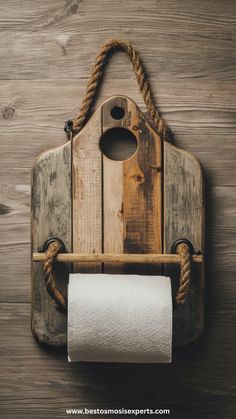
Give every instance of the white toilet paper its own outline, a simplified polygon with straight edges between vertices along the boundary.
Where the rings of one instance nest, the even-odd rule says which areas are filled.
[[[69,362],[80,361],[113,362],[160,363],[171,363],[172,343],[172,308],[171,285],[170,278],[159,276],[118,275],[98,274],[71,274],[69,279],[68,300],[68,358]]]

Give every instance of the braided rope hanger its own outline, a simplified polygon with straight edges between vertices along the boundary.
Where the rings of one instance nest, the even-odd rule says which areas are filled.
[[[162,117],[159,114],[153,99],[148,81],[146,79],[144,71],[140,57],[138,53],[129,42],[123,40],[113,39],[105,43],[101,48],[95,60],[84,97],[79,110],[78,114],[73,121],[67,121],[65,128],[65,132],[77,132],[82,129],[86,122],[95,97],[99,82],[103,73],[103,68],[106,63],[106,59],[109,54],[110,53],[116,50],[122,50],[127,53],[133,66],[137,81],[145,103],[147,110],[151,117],[156,128],[157,132],[162,139],[168,139],[168,135],[170,134],[170,130]]]
[[[76,133],[82,129],[86,122],[92,105],[95,98],[96,93],[103,71],[107,56],[111,52],[119,49],[125,51],[128,55],[132,63],[138,84],[148,111],[154,123],[157,132],[162,139],[168,139],[170,131],[165,121],[159,114],[155,106],[150,89],[149,85],[146,79],[139,54],[137,52],[130,43],[122,40],[113,39],[104,44],[101,48],[96,58],[82,103],[77,116],[73,121],[67,121],[65,128],[66,133],[72,132]],[[43,268],[45,276],[45,283],[48,292],[62,310],[66,310],[67,304],[66,298],[57,288],[55,274],[53,268],[58,253],[62,251],[61,243],[55,239],[48,246],[45,252],[45,258]],[[175,251],[181,256],[180,273],[180,283],[176,298],[177,305],[184,303],[189,287],[191,271],[191,255],[189,247],[186,243],[179,243]]]

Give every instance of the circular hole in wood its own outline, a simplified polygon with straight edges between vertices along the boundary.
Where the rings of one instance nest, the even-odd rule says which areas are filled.
[[[111,112],[111,115],[113,119],[119,120],[123,118],[125,114],[125,112],[123,108],[118,106],[116,106],[112,108],[110,114]]]
[[[113,128],[106,131],[102,136],[100,140],[100,148],[105,156],[112,160],[121,161],[126,160],[134,154],[137,149],[138,144],[135,136],[132,132],[125,128],[121,128]]]

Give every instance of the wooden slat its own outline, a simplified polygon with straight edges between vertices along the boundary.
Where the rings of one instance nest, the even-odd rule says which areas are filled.
[[[162,253],[162,222],[161,218],[162,204],[162,197],[161,188],[162,180],[161,141],[159,137],[153,130],[133,103],[128,104],[128,105],[128,111],[131,116],[131,121],[130,128],[137,138],[138,142],[138,148],[133,158],[126,160],[124,164],[124,201],[125,241],[125,251],[135,253],[138,249],[142,253]]]
[[[103,211],[104,215],[103,220],[103,249],[104,253],[123,253],[123,162],[113,161],[103,156]],[[123,264],[119,262],[119,265],[110,263],[104,263],[104,273],[123,273]]]
[[[164,163],[165,167],[164,180],[164,215],[165,219],[164,230],[164,249],[170,251],[173,243],[176,239],[184,237],[192,242],[195,252],[199,251],[204,252],[203,241],[203,223],[204,217],[203,208],[204,204],[202,171],[199,163],[193,155],[166,142],[164,144]]]
[[[164,252],[170,252],[172,244],[178,239],[185,238],[191,242],[196,253],[200,252],[204,255],[204,204],[202,170],[199,163],[193,155],[170,144],[165,141],[164,146],[164,229]],[[174,345],[180,346],[191,342],[203,332],[204,322],[204,265],[197,267],[192,265],[190,288],[185,303],[177,307],[174,313],[174,320],[173,339]],[[171,277],[174,293],[174,295],[177,291],[179,281],[179,269],[173,268],[166,265],[164,269],[165,274]]]
[[[98,110],[81,132],[73,139],[72,162],[72,189],[73,211],[72,215],[73,229],[73,251],[79,253],[98,253],[102,252],[102,160],[98,142],[101,135],[101,112]],[[101,263],[90,264],[82,263],[73,263],[74,272],[101,272]]]
[[[71,146],[69,142],[62,146],[44,153],[35,162],[32,173],[32,206],[31,210],[32,222],[32,252],[38,251],[49,237],[56,236],[61,238],[65,244],[67,251],[71,251]],[[58,310],[56,303],[47,292],[44,280],[44,276],[42,264],[32,264],[32,330],[37,339],[41,342],[57,346],[65,345],[66,341],[66,314]],[[69,264],[63,264],[60,269],[56,269],[57,286],[66,296],[67,290],[67,282],[69,270]]]
[[[123,252],[128,253],[162,253],[162,241],[161,208],[162,203],[161,192],[161,143],[159,138],[149,125],[135,104],[125,97],[116,96],[103,103],[103,132],[115,127],[127,128],[137,140],[137,151],[123,162],[111,160],[103,156],[103,173],[104,195],[103,205],[104,211],[104,252],[109,253]],[[139,267],[127,265],[122,268],[126,272],[136,272],[140,273],[150,271],[150,267],[144,265]],[[124,117],[118,121],[111,116],[111,109],[120,106],[124,111]],[[118,267],[114,266],[112,270],[116,272]],[[117,149],[115,156],[119,156]],[[115,189],[117,194],[112,193]],[[109,264],[106,271],[109,271]],[[114,229],[114,233],[110,232]]]
[[[103,161],[103,234],[103,249],[104,253],[123,253],[124,249],[124,237],[123,198],[124,189],[123,170],[124,162],[119,160],[119,151],[122,151],[122,146],[113,151],[114,147],[112,143],[108,149],[111,154],[113,153],[117,160],[109,159],[104,153],[102,157]],[[111,128],[127,126],[128,111],[127,108],[127,100],[122,97],[117,97],[113,99],[107,100],[102,107],[102,135]],[[119,263],[119,265],[110,263],[104,263],[104,273],[124,273],[124,267],[123,263]],[[124,117],[120,120],[115,120],[111,115],[111,109],[116,106],[121,107],[124,111]]]

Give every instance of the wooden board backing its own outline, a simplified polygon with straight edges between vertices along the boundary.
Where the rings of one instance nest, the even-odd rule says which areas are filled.
[[[203,252],[203,201],[202,176],[199,164],[190,154],[167,143],[163,143],[134,102],[125,96],[114,96],[104,102],[97,110],[80,133],[76,135],[72,141],[72,151],[69,143],[59,148],[43,154],[39,159],[33,169],[32,208],[32,224],[33,250],[37,252],[37,246],[41,246],[48,236],[57,235],[66,242],[67,250],[77,253],[169,253],[174,240],[181,237],[187,237],[193,243],[195,250]],[[57,310],[54,303],[46,293],[41,266],[33,264],[33,326],[34,332],[40,341],[59,346],[66,344],[66,316]],[[203,268],[195,268],[189,296],[185,304],[174,312],[174,346],[180,346],[193,340],[201,333],[203,324]],[[147,265],[100,263],[74,263],[73,267],[67,267],[64,273],[60,264],[61,276],[68,277],[68,269],[74,272],[89,272],[159,274],[164,273],[171,276],[174,294],[178,285],[179,269],[175,266]],[[137,142],[137,149],[125,160],[121,160],[119,147],[113,151],[115,129],[126,129],[133,134]],[[100,142],[104,134],[109,132],[112,144],[109,157],[101,151]],[[124,109],[124,116],[118,120],[114,118],[111,111],[115,106]],[[51,177],[54,183],[50,183]]]

